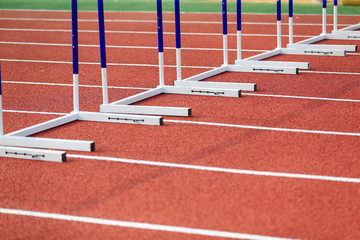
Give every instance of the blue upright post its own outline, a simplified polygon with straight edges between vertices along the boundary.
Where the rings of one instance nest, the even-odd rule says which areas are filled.
[[[158,42],[159,62],[159,84],[160,86],[164,86],[165,85],[164,80],[164,60],[163,53],[164,49],[163,38],[163,28],[162,9],[162,0],[157,0],[157,17],[158,37]]]
[[[242,48],[241,43],[241,39],[242,21],[241,16],[242,12],[241,7],[241,0],[237,0],[237,10],[236,14],[237,22],[237,60],[241,60],[242,58],[241,54]]]
[[[227,36],[228,32],[227,27],[227,0],[222,0],[222,11],[223,29],[223,49],[224,65],[228,65],[228,41]]]
[[[181,80],[182,79],[181,68],[181,38],[180,19],[180,0],[175,0],[174,5],[175,3],[175,25],[176,43],[176,56],[177,74],[177,80]]]
[[[101,66],[102,79],[103,99],[103,104],[108,104],[108,93],[107,88],[108,90],[107,81],[106,58],[105,36],[104,17],[104,13],[103,0],[98,0],[98,12],[99,32],[100,46]]]
[[[78,15],[77,4],[77,0],[72,0],[72,5],[71,3],[72,9],[72,45],[73,65],[73,103],[74,111],[77,112],[79,111],[79,79],[78,81],[79,75],[79,67],[78,46]]]
[[[327,24],[326,22],[327,2],[326,0],[323,0],[322,15],[322,33],[323,35],[326,34],[326,24]]]
[[[293,44],[293,0],[289,0],[289,44]]]
[[[333,30],[336,31],[338,30],[338,24],[337,20],[338,10],[337,12],[338,8],[337,10],[338,1],[336,0],[334,0],[333,7]]]
[[[281,0],[277,0],[277,48],[280,49],[281,49],[281,44],[282,46],[281,41]]]

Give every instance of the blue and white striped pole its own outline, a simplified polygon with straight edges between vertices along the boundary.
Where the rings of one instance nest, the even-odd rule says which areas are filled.
[[[77,0],[72,0],[72,5],[71,3],[72,9],[72,44],[73,64],[73,103],[74,111],[77,112],[79,111],[79,70],[78,49],[78,19],[77,4]]]
[[[164,86],[165,85],[164,80],[164,58],[163,53],[164,49],[163,42],[163,28],[162,9],[162,0],[157,0],[157,18],[158,38],[158,42],[159,62],[159,84],[160,86]]]
[[[101,66],[102,83],[103,99],[103,103],[104,105],[108,104],[108,90],[107,79],[106,58],[105,35],[104,18],[104,13],[103,0],[98,0],[98,12],[99,30],[100,46]]]
[[[281,44],[282,46],[281,41],[281,0],[277,0],[277,48],[280,49],[281,49]]]
[[[241,16],[242,12],[241,7],[241,0],[237,0],[237,11],[236,15],[237,19],[237,60],[241,60],[242,58],[242,53],[241,36],[242,21]]]
[[[338,1],[336,0],[334,0],[333,7],[333,30],[336,31],[338,30],[338,7],[337,9]]]
[[[327,25],[326,21],[327,7],[327,1],[325,0],[323,0],[322,16],[322,33],[323,35],[326,34],[326,23]]]
[[[2,111],[3,113],[2,104],[2,88],[1,73],[1,61],[0,63],[0,136],[3,136],[4,133],[3,128],[3,116]]]
[[[227,27],[227,0],[222,0],[222,10],[223,28],[223,49],[224,65],[228,65],[228,40],[227,36],[228,32]]]
[[[289,0],[289,44],[293,44],[293,0]]]
[[[176,60],[177,76],[177,80],[181,80],[182,79],[181,68],[181,38],[180,19],[180,0],[175,0],[174,5],[175,3],[175,25],[176,43]]]

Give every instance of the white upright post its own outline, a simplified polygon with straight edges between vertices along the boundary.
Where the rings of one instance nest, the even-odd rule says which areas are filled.
[[[176,50],[176,60],[177,76],[177,80],[181,80],[182,79],[181,64],[181,50],[182,49],[178,48]]]
[[[103,104],[108,104],[108,92],[107,75],[107,68],[105,67],[106,68],[101,68],[102,82],[102,90],[103,100]]]
[[[77,74],[73,74],[73,102],[74,112],[79,112],[79,75]]]
[[[227,66],[228,64],[228,40],[227,33],[228,35],[227,24],[227,2],[226,0],[222,0],[222,8],[223,26],[223,51],[224,65]]]
[[[322,35],[325,35],[326,33],[326,17],[327,11],[326,7],[327,9],[327,4],[326,0],[323,0],[322,16]]]
[[[338,30],[338,13],[337,0],[334,0],[333,11],[333,30],[336,31]]]
[[[223,50],[224,64],[225,66],[228,65],[228,40],[227,35],[223,35]]]
[[[164,59],[163,52],[159,52],[159,84],[160,86],[164,86],[165,85],[164,78]]]

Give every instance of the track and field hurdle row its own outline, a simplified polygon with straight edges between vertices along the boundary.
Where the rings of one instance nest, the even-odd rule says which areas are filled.
[[[55,149],[62,150],[83,151],[90,152],[95,150],[95,143],[91,141],[70,140],[60,139],[34,138],[28,136],[76,121],[91,121],[113,123],[122,123],[144,125],[163,125],[163,118],[158,116],[145,116],[89,112],[81,112],[79,109],[79,83],[78,78],[79,73],[78,50],[78,36],[77,13],[77,0],[72,0],[72,35],[73,67],[73,99],[74,111],[62,117],[58,118],[42,123],[4,135],[3,126],[1,86],[1,71],[0,74],[0,156],[5,157],[47,161],[62,162],[66,161],[66,152],[62,151],[46,150],[41,149]],[[107,99],[106,67],[106,63],[102,62],[103,99]],[[99,9],[102,9],[102,1],[99,1]],[[105,55],[105,49],[101,49],[101,55]],[[104,38],[103,37],[100,30],[100,39]],[[100,14],[103,12],[99,11]],[[100,15],[99,18],[103,17]]]
[[[124,99],[108,104],[104,103],[100,108],[101,112],[140,114],[172,116],[184,116],[186,117],[191,115],[191,108],[181,107],[171,107],[149,106],[131,105],[133,104],[146,99],[162,94],[176,94],[195,95],[208,96],[231,97],[241,97],[241,90],[248,89],[254,91],[256,88],[256,84],[245,84],[233,83],[235,84],[215,83],[214,85],[202,84],[194,86],[166,86],[164,80],[164,56],[163,52],[164,48],[163,37],[162,1],[163,0],[157,0],[157,19],[158,41],[159,71],[159,86],[150,90]],[[177,77],[181,79],[181,57],[180,22],[179,0],[175,0],[176,37],[177,71]],[[105,42],[103,42],[101,46],[105,47]],[[103,22],[104,18],[99,21]]]
[[[346,51],[357,51],[357,45],[336,45],[332,44],[330,45],[322,44],[310,45],[313,43],[324,40],[328,39],[347,40],[360,40],[360,34],[352,30],[360,29],[360,24],[355,25],[339,30],[338,29],[338,21],[337,0],[334,0],[333,27],[333,31],[329,34],[326,29],[327,24],[326,19],[327,5],[327,1],[323,0],[322,15],[322,33],[318,36],[305,40],[299,42],[294,44],[293,41],[293,0],[289,0],[289,44],[286,46],[289,48],[303,49],[308,52],[315,51],[321,52],[325,55],[329,55],[329,52],[334,52],[333,56],[337,54],[341,56],[345,55]],[[328,50],[322,50],[326,48]]]

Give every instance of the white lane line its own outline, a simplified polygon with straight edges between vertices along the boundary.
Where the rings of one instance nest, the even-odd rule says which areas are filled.
[[[311,100],[331,101],[346,102],[360,102],[360,100],[354,99],[341,99],[333,98],[313,97],[301,96],[283,95],[269,94],[247,93],[242,93],[242,95],[246,96],[265,97],[286,98],[298,99]],[[71,84],[54,83],[34,82],[29,82],[9,81],[2,81],[2,83],[11,84],[39,85],[52,86],[60,86],[73,87],[73,85]],[[108,88],[116,89],[135,90],[149,90],[152,88],[134,87],[124,87],[112,86],[108,86]],[[79,85],[80,87],[97,88],[102,88],[102,86],[100,85]]]
[[[71,22],[71,19],[66,19],[36,18],[13,18],[5,17],[1,18],[0,16],[0,20],[9,21],[42,21],[65,22]],[[125,23],[156,23],[156,20],[148,20],[128,19],[106,19],[103,21],[108,22],[113,22],[118,23],[116,22]],[[221,25],[224,24],[220,21],[190,21],[182,20],[181,23],[188,24],[217,24]],[[247,25],[276,25],[276,22],[271,23],[269,22],[242,22],[242,24]],[[293,23],[293,25],[306,26],[320,26],[323,24],[319,23]],[[96,19],[78,19],[79,22],[98,22],[98,20]],[[173,23],[176,21],[168,20],[163,20],[164,23]],[[238,23],[229,21],[228,24],[231,25],[235,25]],[[338,24],[338,26],[349,26],[352,24]],[[283,25],[289,25],[289,23],[284,22]]]
[[[62,113],[50,112],[36,112],[30,111],[14,110],[3,110],[3,112],[13,113],[17,113],[32,114],[36,114],[51,115],[66,115],[66,113]]]
[[[71,47],[72,45],[73,44],[52,43],[46,43],[26,42],[10,42],[0,41],[0,44],[19,45],[25,45],[46,46],[56,46],[63,47],[63,46],[67,47]],[[110,45],[106,45],[107,48],[112,48],[133,49],[156,49],[159,47],[153,46],[155,47],[147,46],[126,46]],[[189,48],[183,47],[180,49],[185,50],[196,50],[205,51],[223,51],[223,49],[217,48]],[[252,49],[242,49],[242,51],[257,52],[265,52],[270,50],[272,49],[264,49],[260,50]],[[99,45],[85,44],[79,44],[79,47],[94,47],[99,48]],[[170,49],[174,50],[177,48],[173,47],[163,47],[166,49]],[[238,51],[235,49],[227,49],[230,51]]]
[[[70,32],[73,30],[63,29],[29,29],[9,28],[0,28],[0,31],[19,31],[40,32]],[[146,34],[155,35],[159,34],[157,32],[147,31],[122,31],[110,30],[106,30],[106,33],[110,33],[131,34]],[[224,34],[220,33],[199,33],[183,32],[182,35],[188,35],[195,36],[193,35],[204,36],[221,36]],[[269,37],[275,37],[278,35],[274,34],[247,34],[244,33],[241,35],[246,36],[250,36]],[[79,30],[79,32],[84,33],[98,33],[98,30]],[[316,36],[317,35],[294,35],[294,37],[309,38]],[[167,35],[175,35],[175,32],[165,32],[162,34]],[[238,34],[234,33],[230,33],[227,35],[231,36],[235,36]],[[285,37],[289,35],[283,35]]]
[[[342,132],[334,131],[312,130],[301,129],[283,128],[269,127],[263,126],[245,125],[233,124],[219,123],[207,122],[195,121],[191,121],[175,120],[165,119],[164,122],[167,123],[173,123],[190,124],[210,126],[221,127],[239,128],[244,129],[260,130],[267,131],[288,132],[295,133],[318,134],[327,135],[350,136],[355,137],[359,137],[360,133],[354,132]],[[7,112],[19,113],[40,114],[44,114],[44,112],[31,111],[27,111],[7,110],[5,109],[2,111]],[[56,113],[60,115],[65,113]],[[50,114],[56,114],[54,113],[47,113]]]
[[[263,240],[285,240],[289,238],[282,238],[251,234],[232,232],[204,229],[185,227],[166,225],[146,223],[115,220],[99,218],[88,217],[69,215],[53,213],[33,211],[14,209],[0,208],[0,213],[13,215],[33,217],[39,218],[60,220],[94,224],[111,226],[137,229],[157,231],[161,231],[194,235],[200,235],[205,236],[238,239]]]
[[[236,128],[251,129],[256,130],[277,131],[285,132],[300,133],[321,134],[326,135],[330,135],[349,136],[353,136],[360,137],[360,133],[352,132],[346,132],[328,131],[316,130],[296,129],[286,128],[266,127],[262,126],[242,125],[234,124],[216,123],[208,122],[194,121],[172,120],[165,119],[164,122],[179,123],[185,124],[189,124],[204,125],[208,126],[225,127]]]
[[[1,61],[12,62],[19,62],[40,63],[51,63],[68,64],[72,64],[72,62],[68,61],[59,61],[39,60],[35,60],[15,59],[1,59]],[[346,72],[336,72],[318,71],[302,70],[299,72],[304,73],[310,73],[329,74],[350,75],[360,75],[360,73]],[[130,63],[132,64],[122,63],[107,63],[107,65],[118,66],[124,66],[145,67],[157,67],[158,69],[158,65],[154,64],[138,64]],[[182,68],[203,69],[213,69],[217,67],[201,66],[182,66]],[[100,63],[94,62],[79,62],[79,64],[90,65],[100,65]],[[174,68],[177,66],[175,65],[165,65],[165,67]]]
[[[92,160],[97,160],[118,162],[123,163],[130,164],[134,164],[155,166],[186,169],[195,170],[226,173],[245,175],[261,176],[270,177],[276,177],[289,178],[310,180],[333,181],[335,182],[360,183],[360,179],[358,178],[339,177],[320,175],[299,174],[291,173],[274,172],[266,171],[261,171],[238,169],[234,169],[217,167],[213,167],[196,165],[175,163],[162,162],[142,160],[137,160],[120,158],[100,156],[94,156],[75,154],[67,154],[67,157],[72,158],[76,158]]]

